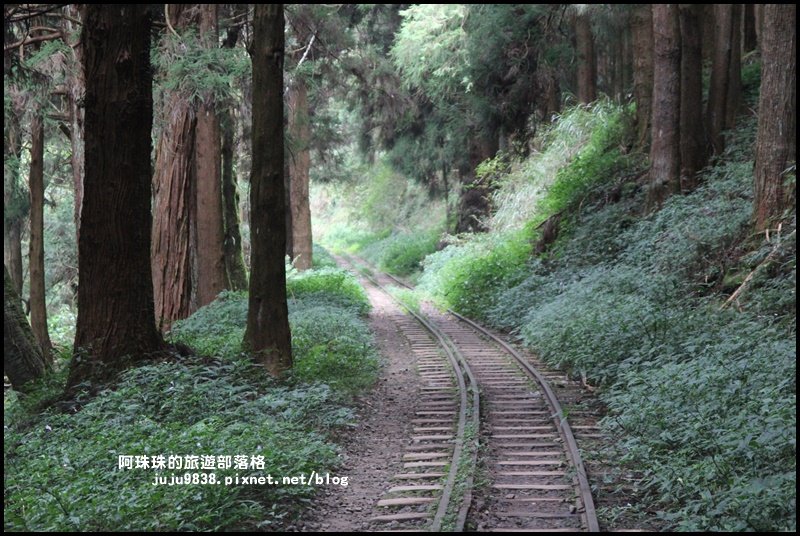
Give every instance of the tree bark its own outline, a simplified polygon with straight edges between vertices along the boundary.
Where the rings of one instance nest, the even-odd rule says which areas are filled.
[[[650,154],[650,185],[647,202],[649,210],[658,207],[669,194],[679,191],[680,160],[681,46],[678,4],[653,4],[654,64],[653,114],[652,119],[652,142]]]
[[[48,333],[45,291],[44,247],[44,125],[41,110],[34,111],[31,123],[31,156],[29,182],[30,190],[30,204],[31,210],[30,221],[29,262],[30,296],[30,316],[31,328],[46,361],[52,360],[51,349],[52,345]]]
[[[741,65],[739,38],[740,32],[741,6],[737,4],[714,4],[714,15],[715,21],[713,57],[709,95],[706,117],[708,136],[713,154],[721,155],[725,147],[724,130],[733,128],[740,97],[741,87],[740,73]]]
[[[71,66],[68,70],[68,102],[70,113],[70,127],[71,161],[73,176],[74,206],[74,217],[76,232],[76,238],[79,239],[80,229],[80,216],[83,194],[84,154],[84,112],[82,102],[85,86],[82,63],[82,51],[83,45],[80,41],[71,47],[71,55],[70,62]],[[75,30],[75,23],[68,19],[64,19],[65,31],[71,31]],[[73,5],[69,7],[70,15],[74,18],[79,17],[79,9]]]
[[[755,4],[744,4],[743,15],[742,51],[743,55],[756,49],[758,45],[756,27]]]
[[[170,96],[166,105],[170,120],[162,132],[156,154],[155,174],[153,178],[154,204],[154,215],[152,245],[152,268],[156,318],[160,329],[166,331],[175,320],[188,317],[197,307],[194,298],[192,280],[192,239],[191,227],[193,222],[194,202],[192,183],[192,170],[194,158],[194,118],[189,109],[189,103],[176,94]]]
[[[763,17],[764,9],[765,4],[755,4],[754,7],[754,14],[756,37],[757,41],[760,45],[762,38],[764,15]]]
[[[796,4],[765,4],[763,10],[763,30],[761,36],[761,55],[762,59],[758,130],[756,146],[754,220],[756,231],[764,231],[783,215],[784,209],[793,204],[785,198],[784,183],[788,163],[796,159]]]
[[[636,125],[638,145],[645,148],[649,143],[651,127],[653,80],[653,33],[652,12],[650,4],[641,4],[634,7],[631,23],[634,53],[634,67],[633,71],[634,85],[634,96],[636,104]]]
[[[680,4],[681,55],[681,71],[680,138],[680,157],[681,167],[680,178],[681,192],[691,191],[696,185],[696,174],[705,164],[707,152],[702,117],[702,6],[698,4]]]
[[[310,141],[311,136],[307,86],[302,76],[297,76],[289,91],[289,131],[294,144],[294,152],[290,155],[289,166],[291,191],[290,198],[291,213],[292,257],[295,267],[300,271],[312,268],[312,239],[311,218],[309,198],[310,160]]]
[[[273,375],[278,375],[292,367],[291,338],[288,320],[284,258],[286,235],[285,224],[283,102],[284,23],[283,4],[257,4],[254,9],[253,40],[250,51],[253,65],[253,97],[252,160],[250,201],[251,205],[251,231],[252,253],[247,325],[242,346]]]
[[[235,127],[233,114],[229,112],[224,112],[221,119],[222,137],[222,182],[223,208],[225,228],[224,247],[226,271],[231,290],[247,290],[247,272],[244,261],[242,249],[242,240],[240,231],[239,200],[236,177],[234,170],[234,137]]]
[[[41,350],[34,337],[20,304],[20,299],[13,286],[8,270],[4,268],[4,372],[15,389],[19,390],[28,382],[42,376],[48,367]]]
[[[164,344],[155,326],[150,256],[151,217],[150,206],[152,99],[152,74],[150,62],[150,39],[151,21],[146,5],[88,4],[86,8],[82,36],[86,87],[85,110],[85,167],[82,230],[79,242],[79,268],[78,313],[74,355],[67,384],[70,389],[85,381],[103,381],[113,377],[118,371],[163,349]]]
[[[23,285],[23,270],[22,247],[21,243],[23,223],[29,211],[29,196],[23,190],[21,176],[21,156],[22,148],[20,130],[21,105],[11,96],[12,101],[5,125],[4,148],[4,264],[9,270],[13,288],[21,296]],[[6,53],[6,76],[11,77],[10,62]]]
[[[224,249],[227,277],[231,290],[247,290],[247,271],[244,261],[240,228],[239,203],[239,196],[237,186],[237,179],[234,168],[234,152],[236,121],[234,114],[228,108],[221,111],[220,123],[222,134],[221,156],[222,160],[222,186],[224,229]],[[240,31],[238,26],[228,28],[226,39],[223,44],[223,48],[233,48],[237,43]]]
[[[20,294],[23,286],[23,273],[22,250],[21,239],[22,227],[22,223],[20,219],[12,219],[4,218],[4,266],[10,270],[11,275],[12,286],[17,293]]]
[[[284,157],[284,196],[285,212],[286,242],[285,253],[291,260],[294,256],[293,237],[292,227],[291,188],[291,161],[292,157],[288,148]]]
[[[578,14],[575,19],[576,44],[577,54],[577,70],[578,100],[582,103],[588,103],[596,100],[596,92],[597,66],[594,47],[594,40],[592,35],[590,21],[588,15],[584,14]]]
[[[197,242],[196,248],[197,254],[197,304],[201,307],[213,301],[221,291],[227,287],[224,248],[224,229],[222,201],[221,152],[221,137],[219,119],[216,112],[216,106],[211,95],[203,95],[198,104],[196,125],[195,148],[195,167],[197,206],[196,232]],[[199,4],[199,23],[200,39],[205,48],[216,48],[218,44],[217,13],[217,4]]]
[[[734,128],[741,102],[741,74],[742,8],[742,4],[732,4],[731,31],[731,59],[729,65],[724,130],[730,130]]]

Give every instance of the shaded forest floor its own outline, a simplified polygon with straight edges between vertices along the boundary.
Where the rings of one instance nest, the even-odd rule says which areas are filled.
[[[215,471],[168,466],[159,476],[214,473],[217,479],[254,476],[295,477],[312,473],[341,476],[338,440],[357,429],[359,419],[353,408],[356,397],[374,384],[381,366],[365,316],[370,308],[364,291],[353,277],[335,268],[331,258],[318,251],[318,268],[304,273],[289,273],[288,287],[295,367],[291,376],[278,383],[239,351],[247,312],[247,299],[244,293],[226,293],[188,319],[173,326],[169,339],[189,345],[202,357],[177,358],[172,362],[146,363],[123,374],[119,381],[93,397],[78,397],[79,410],[54,403],[63,391],[68,361],[60,359],[56,370],[23,395],[6,391],[4,406],[5,530],[85,530],[272,530],[293,528],[318,488],[307,485],[252,485],[238,484],[153,486],[155,471],[151,466],[120,469],[118,455],[132,456],[136,465],[142,456],[202,456],[223,457]],[[248,467],[224,466],[224,457],[245,456]]]

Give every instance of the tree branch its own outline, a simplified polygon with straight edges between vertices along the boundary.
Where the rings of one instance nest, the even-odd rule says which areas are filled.
[[[32,44],[53,40],[57,39],[62,38],[61,32],[58,32],[24,39],[12,44],[4,46],[4,52]]]

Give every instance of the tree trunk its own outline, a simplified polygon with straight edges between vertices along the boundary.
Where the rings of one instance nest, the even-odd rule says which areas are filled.
[[[21,239],[22,227],[22,223],[20,219],[14,219],[4,218],[4,266],[10,270],[11,275],[12,286],[17,293],[20,294],[23,286],[23,273],[22,250]]]
[[[197,239],[197,303],[201,307],[211,302],[227,287],[224,248],[224,229],[222,201],[221,154],[221,138],[219,120],[216,111],[216,106],[211,95],[205,95],[200,98],[197,113],[195,144],[195,167],[197,203],[196,235]],[[217,4],[199,4],[200,18],[199,24],[200,38],[204,48],[210,49],[218,47]]]
[[[286,242],[285,253],[290,259],[294,258],[292,214],[291,203],[291,161],[292,157],[288,148],[284,157],[284,195],[285,215],[286,237]]]
[[[714,34],[714,47],[708,104],[706,114],[706,126],[713,154],[720,155],[724,151],[725,143],[723,131],[733,126],[741,91],[739,37],[740,5],[726,4],[714,4],[715,29]]]
[[[222,109],[220,123],[222,134],[221,156],[222,160],[222,186],[224,229],[224,249],[227,277],[231,290],[247,290],[247,272],[244,261],[240,228],[239,203],[239,196],[237,188],[237,179],[234,168],[234,151],[236,124],[235,115],[228,109]],[[238,40],[240,31],[238,26],[228,28],[226,39],[223,44],[223,48],[234,48]]]
[[[194,119],[186,100],[176,94],[169,97],[166,105],[170,120],[162,132],[156,154],[155,174],[153,180],[154,202],[154,215],[152,245],[152,268],[156,318],[160,329],[166,331],[175,320],[188,317],[196,308],[192,283],[192,250],[191,229],[194,211],[194,199],[192,185],[192,170],[194,158]]]
[[[113,377],[118,371],[163,349],[164,345],[155,325],[150,257],[151,215],[150,209],[151,183],[152,74],[150,62],[151,19],[145,5],[88,4],[82,34],[86,88],[85,107],[85,167],[82,230],[79,242],[79,268],[78,313],[75,347],[67,385],[72,388],[85,381],[102,381]]]
[[[634,7],[631,23],[634,53],[634,68],[633,72],[634,84],[634,96],[636,104],[636,123],[638,145],[645,148],[649,142],[651,127],[653,81],[653,29],[651,4],[641,4]]]
[[[195,181],[196,116],[192,111],[189,98],[173,90],[165,98],[163,114],[165,121],[157,146],[153,182],[154,213],[151,261],[152,268],[156,321],[160,331],[167,331],[173,322],[187,317],[198,308],[194,282],[197,278],[194,249],[196,245],[194,226],[196,210]],[[168,13],[172,26],[179,31],[197,22],[189,4],[170,4]]]
[[[785,198],[784,186],[785,174],[788,164],[796,159],[796,4],[766,4],[763,9],[763,30],[760,37],[762,58],[758,132],[756,144],[754,222],[757,231],[763,231],[781,217],[785,209],[794,203]]]
[[[40,111],[35,109],[31,123],[31,156],[29,181],[31,213],[30,217],[29,266],[30,290],[30,314],[31,328],[41,349],[45,360],[51,361],[51,343],[48,332],[45,290],[44,251],[44,213],[44,122]]]
[[[309,147],[311,135],[307,85],[302,77],[298,75],[289,91],[289,131],[295,146],[289,161],[291,193],[290,198],[291,211],[292,257],[296,268],[301,271],[312,268],[312,241],[311,218],[309,199],[310,151]]]
[[[755,4],[744,4],[743,15],[742,51],[743,55],[756,49],[758,45],[756,27]]]
[[[679,191],[680,160],[681,46],[678,4],[653,4],[654,64],[654,76],[652,130],[650,184],[647,203],[649,210],[658,207],[669,194]]]
[[[286,235],[283,165],[284,161],[283,98],[284,21],[282,4],[257,4],[254,9],[253,28],[253,39],[250,52],[253,65],[253,108],[251,188],[251,231],[252,253],[247,325],[242,346],[272,374],[277,376],[292,367],[291,338],[288,320],[284,258]]]
[[[14,290],[21,296],[23,285],[23,270],[22,247],[21,243],[23,222],[29,211],[29,197],[23,190],[21,176],[21,155],[22,149],[19,118],[22,113],[20,106],[16,105],[12,96],[12,102],[5,126],[4,149],[4,265],[8,268]],[[10,77],[10,65],[7,65],[7,76]]]
[[[225,233],[224,243],[226,271],[231,290],[247,290],[247,271],[244,262],[240,229],[239,206],[239,197],[234,169],[234,137],[235,127],[233,114],[226,111],[221,118],[222,138],[222,186]]]
[[[755,4],[754,7],[754,12],[755,28],[757,43],[761,43],[764,24],[764,4]]]
[[[681,77],[680,132],[680,155],[681,169],[680,176],[681,192],[691,191],[696,185],[696,174],[704,166],[707,153],[702,118],[702,6],[698,4],[680,4],[681,56]]]
[[[76,239],[79,239],[80,227],[80,214],[83,196],[84,150],[84,110],[81,102],[85,89],[85,84],[82,65],[82,42],[78,41],[71,49],[70,67],[68,71],[68,101],[70,116],[71,163],[73,176],[74,204],[74,212],[73,216],[75,223]],[[65,31],[73,31],[76,25],[73,21],[64,18]],[[79,9],[74,5],[69,6],[70,14],[73,18],[79,17]]]
[[[741,102],[741,88],[742,86],[741,75],[742,9],[742,4],[734,4],[730,6],[732,10],[731,27],[731,59],[729,65],[724,130],[730,130],[734,128]]]
[[[596,100],[596,90],[597,68],[594,46],[594,40],[592,35],[590,21],[588,15],[584,14],[577,14],[575,21],[576,42],[577,56],[577,72],[578,100],[582,103],[588,103]]]
[[[28,382],[42,376],[48,367],[41,350],[34,337],[20,304],[20,299],[14,288],[7,269],[4,269],[4,373],[9,379],[13,387],[18,390]]]

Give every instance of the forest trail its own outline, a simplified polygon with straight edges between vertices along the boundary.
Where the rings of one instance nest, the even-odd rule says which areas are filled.
[[[470,407],[480,406],[480,430],[460,436],[456,433],[456,408],[452,372],[436,361],[434,339],[425,335],[420,326],[380,289],[364,279],[364,284],[374,308],[370,318],[387,361],[387,369],[360,426],[375,432],[360,441],[348,444],[346,465],[353,481],[370,471],[373,477],[368,486],[333,491],[323,498],[311,527],[386,530],[425,530],[442,521],[438,513],[446,511],[447,528],[463,523],[467,529],[499,531],[582,531],[599,529],[591,492],[581,495],[581,483],[573,460],[581,455],[569,452],[569,441],[553,419],[554,413],[541,389],[506,351],[487,336],[449,314],[439,312],[426,303],[421,309],[426,321],[431,322],[464,362],[458,373],[473,378],[480,384],[481,402]],[[600,409],[590,392],[557,371],[546,369],[531,356],[525,356],[542,374],[563,405],[581,448],[597,441],[608,441],[596,427]],[[610,485],[603,477],[618,470],[592,459],[587,464],[590,481],[602,498],[600,504],[610,506]],[[463,450],[461,466],[470,467],[467,472],[460,470],[450,506],[438,504],[447,486],[447,478],[453,448]],[[404,374],[399,378],[406,394],[388,399],[383,395],[399,368]],[[392,423],[392,448],[376,454],[386,443],[381,431],[387,420]],[[399,281],[370,272],[383,286]],[[629,529],[635,526],[619,519],[611,529]],[[356,272],[354,264],[340,257],[337,262]],[[384,460],[383,471],[375,472],[376,458]],[[420,426],[430,427],[430,436],[420,437]],[[432,393],[439,397],[435,402],[424,398]],[[415,366],[418,374],[409,379]],[[428,415],[429,410],[437,410],[437,415]]]
[[[373,287],[365,286],[372,308],[368,319],[380,352],[384,359],[384,367],[374,389],[359,404],[356,428],[347,430],[343,437],[344,463],[337,474],[348,477],[348,487],[325,488],[314,507],[314,515],[297,526],[297,530],[348,531],[362,531],[371,529],[371,519],[382,513],[376,505],[376,499],[393,485],[392,476],[401,472],[403,447],[412,433],[415,405],[419,391],[419,378],[414,369],[416,361],[408,340],[403,334],[402,325],[408,323],[406,315],[391,298]]]

